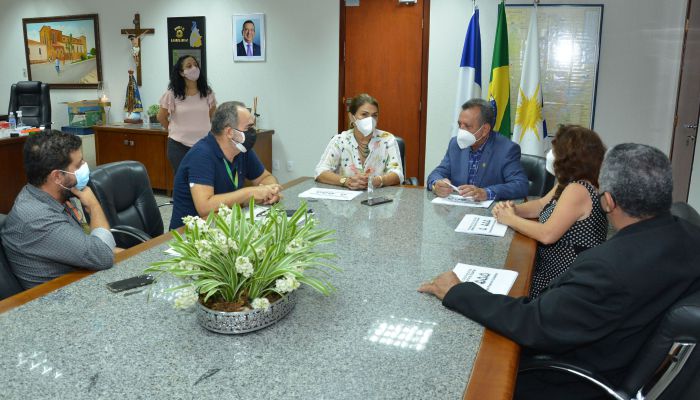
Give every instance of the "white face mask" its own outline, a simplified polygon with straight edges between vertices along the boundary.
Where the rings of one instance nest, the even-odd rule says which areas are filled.
[[[546,157],[546,169],[550,174],[555,175],[554,168],[554,163],[555,159],[552,148],[547,152]]]
[[[247,149],[241,144],[243,143],[239,143],[232,139],[232,141],[234,145],[239,151],[243,153],[247,152]]]
[[[358,130],[366,137],[373,133],[376,127],[377,122],[375,118],[371,117],[367,117],[362,119],[356,119],[354,123]]]
[[[233,144],[239,151],[243,153],[247,152],[247,150],[243,145],[244,140],[245,142],[245,133],[237,130],[238,129],[234,129],[235,133],[231,140]],[[236,140],[238,136],[239,139],[240,137],[240,142]]]
[[[477,142],[475,134],[479,132],[483,126],[483,124],[474,134],[466,130],[462,129],[458,129],[457,137],[457,141],[458,145],[461,149],[465,149],[470,146]]]

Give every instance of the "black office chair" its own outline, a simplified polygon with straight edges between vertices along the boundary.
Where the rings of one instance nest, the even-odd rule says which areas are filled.
[[[49,87],[48,85],[39,81],[22,81],[11,85],[10,101],[8,111],[8,116],[11,111],[17,116],[17,111],[22,111],[22,121],[25,125],[30,126],[38,127],[42,125],[48,130],[51,126],[51,105]]]
[[[529,182],[528,196],[536,196],[543,197],[554,185],[555,177],[546,171],[546,158],[527,154],[521,154],[521,163]]]
[[[88,185],[93,191],[105,213],[118,247],[128,248],[160,235],[164,232],[163,222],[153,193],[145,166],[138,161],[123,161],[101,165],[91,172]]]
[[[416,177],[405,177],[406,172],[405,153],[405,143],[401,137],[394,136],[396,141],[399,148],[403,171],[404,171],[404,182],[401,182],[401,184],[411,185],[418,186],[418,181]]]
[[[1,300],[23,291],[23,289],[12,271],[9,263],[6,257],[2,243],[2,238],[1,233],[5,223],[6,215],[0,213],[0,300]]]
[[[671,207],[671,214],[684,219],[696,225],[700,225],[700,215],[693,207],[686,203],[682,202],[674,202]]]
[[[694,351],[700,337],[700,290],[696,290],[678,301],[667,310],[655,333],[649,338],[631,365],[620,387],[615,388],[591,369],[549,356],[539,356],[521,362],[519,373],[541,370],[557,371],[572,374],[586,380],[606,393],[609,398],[621,400],[638,399],[698,399],[700,394],[700,350]]]

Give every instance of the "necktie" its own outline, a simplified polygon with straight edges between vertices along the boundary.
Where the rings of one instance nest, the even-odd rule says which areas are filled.
[[[253,55],[251,47],[251,44],[247,44],[247,56],[251,56]]]

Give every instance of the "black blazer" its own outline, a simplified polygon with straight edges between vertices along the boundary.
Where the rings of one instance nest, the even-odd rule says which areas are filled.
[[[244,41],[242,41],[237,44],[237,53],[236,53],[238,57],[245,56],[247,55],[246,49],[244,45]],[[261,54],[261,49],[259,45],[255,43],[252,43],[253,56],[260,56]]]
[[[573,264],[538,297],[534,300],[491,294],[472,283],[462,283],[452,288],[443,299],[444,305],[493,330],[538,353],[554,353],[591,366],[615,385],[619,385],[626,366],[631,364],[640,348],[655,329],[667,308],[685,294],[700,287],[700,228],[681,219],[666,214],[625,227],[608,241],[579,255]]]

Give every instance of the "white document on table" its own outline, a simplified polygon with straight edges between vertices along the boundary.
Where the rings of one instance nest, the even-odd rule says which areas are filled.
[[[266,207],[255,205],[253,209],[254,219],[255,220],[257,221],[263,219],[269,211],[270,207]],[[250,211],[249,208],[244,208],[243,211],[243,215],[248,216]]]
[[[453,270],[453,271],[462,282],[473,282],[491,293],[506,295],[513,285],[518,274],[517,271],[484,267],[458,263]]]
[[[486,208],[490,207],[494,200],[476,201],[469,197],[463,197],[459,195],[452,194],[445,198],[437,197],[432,200],[432,203],[439,204],[449,205],[464,206],[480,208]]]
[[[360,195],[363,191],[356,191],[344,190],[321,188],[315,187],[302,192],[297,197],[304,198],[323,199],[330,200],[349,201]]]
[[[494,217],[489,217],[471,214],[466,214],[454,231],[462,233],[504,237],[508,227],[505,225],[498,223]]]

